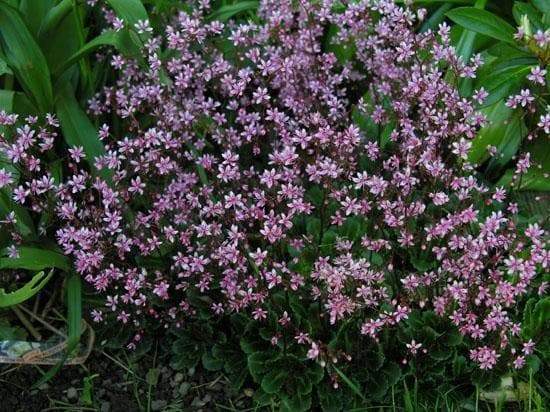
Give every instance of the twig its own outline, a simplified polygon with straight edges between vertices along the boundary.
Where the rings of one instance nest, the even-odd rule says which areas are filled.
[[[24,306],[20,306],[20,308],[28,314],[34,319],[40,323],[45,327],[51,331],[63,337],[63,338],[67,338],[66,334],[57,329],[37,315],[25,307]]]
[[[15,306],[11,307],[11,308],[13,312],[14,312],[21,322],[36,340],[40,341],[43,339],[42,338],[39,332],[35,329],[31,323],[25,316],[18,307],[19,306]]]

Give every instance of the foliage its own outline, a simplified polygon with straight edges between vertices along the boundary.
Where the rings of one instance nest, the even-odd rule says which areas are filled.
[[[12,271],[0,301],[18,305],[48,286],[49,276],[20,274],[54,267],[66,274],[69,354],[79,342],[81,323],[81,278],[86,281],[86,302],[90,316],[111,346],[147,351],[153,334],[166,330],[172,368],[225,374],[237,390],[254,387],[253,406],[292,411],[341,410],[400,403],[406,410],[477,409],[480,392],[498,391],[502,376],[513,374],[519,403],[529,404],[550,389],[531,384],[545,375],[550,360],[548,279],[547,210],[536,211],[548,192],[550,115],[548,111],[549,8],[548,1],[514,2],[510,9],[495,1],[420,1],[402,8],[392,2],[192,1],[153,0],[57,1],[0,1],[0,133],[3,141],[0,174],[0,213],[5,230],[0,239],[4,252],[0,267]],[[21,333],[0,319],[0,337]],[[84,384],[83,403],[91,405],[91,379]],[[148,385],[158,384],[158,371],[151,368]],[[37,384],[44,382],[60,369],[60,363]],[[519,391],[529,381],[528,395]]]

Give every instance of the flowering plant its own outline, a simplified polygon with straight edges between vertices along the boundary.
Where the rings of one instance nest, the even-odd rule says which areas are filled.
[[[452,355],[452,376],[460,376],[473,365],[481,370],[523,368],[541,333],[522,334],[520,311],[530,294],[544,295],[549,257],[545,231],[537,222],[518,227],[519,207],[508,190],[482,181],[468,157],[473,141],[488,119],[479,109],[487,95],[482,88],[465,98],[450,79],[472,79],[482,62],[478,55],[464,61],[451,44],[450,27],[443,22],[436,30],[414,31],[426,13],[397,6],[392,1],[302,2],[263,0],[258,11],[259,22],[226,23],[211,18],[208,0],[182,10],[161,36],[156,36],[147,21],[140,20],[133,28],[143,43],[143,55],[135,58],[116,53],[109,60],[118,73],[117,81],[90,99],[89,110],[103,124],[98,133],[106,151],[95,158],[80,144],[67,148],[62,179],[43,164],[56,144],[58,121],[54,116],[20,118],[2,112],[0,124],[11,130],[3,135],[3,154],[13,165],[0,170],[0,186],[11,188],[15,204],[37,213],[52,212],[39,228],[43,236],[54,236],[62,252],[73,260],[75,271],[105,298],[105,305],[90,312],[94,322],[115,321],[133,332],[127,347],[135,348],[145,336],[149,322],[178,331],[174,348],[177,367],[193,367],[201,358],[205,368],[226,370],[242,385],[249,375],[262,386],[257,399],[268,402],[273,396],[288,410],[308,410],[314,397],[326,408],[346,406],[345,398],[312,388],[351,386],[348,372],[382,398],[403,374],[426,370],[434,376],[445,376]],[[4,223],[12,232],[11,256],[15,258],[23,241],[14,213]],[[532,165],[528,153],[518,159],[513,179],[521,179]],[[531,105],[531,92],[523,92],[507,101],[509,107]],[[544,68],[531,70],[532,81],[545,84]],[[535,133],[545,136],[547,131],[544,114]],[[382,378],[365,374],[365,367],[381,371]],[[122,30],[125,22],[113,18],[113,30]],[[423,356],[434,361],[422,366]]]

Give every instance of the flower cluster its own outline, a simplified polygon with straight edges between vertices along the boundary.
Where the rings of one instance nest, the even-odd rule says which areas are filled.
[[[262,0],[259,11],[262,23],[225,24],[207,19],[209,2],[201,2],[193,13],[181,12],[163,37],[147,37],[142,62],[115,55],[111,62],[120,74],[117,82],[90,101],[90,111],[99,118],[119,118],[121,126],[104,125],[98,132],[107,152],[92,162],[78,146],[69,149],[66,162],[68,177],[59,183],[40,162],[55,141],[57,121],[51,116],[42,127],[32,118],[4,143],[4,153],[22,173],[18,180],[7,170],[0,171],[1,186],[12,185],[14,201],[39,213],[54,205],[57,221],[55,236],[64,253],[73,259],[76,271],[107,298],[105,308],[92,312],[96,322],[112,315],[123,324],[132,323],[139,331],[146,316],[166,325],[179,325],[196,312],[190,293],[206,297],[214,314],[248,311],[258,322],[270,317],[291,322],[286,313],[268,311],[270,297],[278,291],[321,302],[331,325],[353,316],[362,320],[361,332],[376,340],[381,329],[396,326],[414,309],[433,308],[473,341],[471,356],[483,368],[492,368],[498,357],[520,343],[520,326],[508,313],[518,299],[529,292],[549,260],[544,231],[535,224],[523,232],[515,227],[516,204],[508,203],[505,189],[492,190],[476,178],[474,167],[466,161],[471,141],[485,121],[473,100],[465,99],[446,79],[445,72],[460,78],[473,77],[481,62],[478,55],[466,62],[455,55],[445,23],[435,32],[415,33],[415,25],[424,18],[423,10],[414,13],[389,1],[359,1],[342,8],[333,1],[295,3],[290,0]],[[343,61],[326,48],[328,25],[337,28],[335,40],[353,51],[355,59]],[[325,346],[310,336],[297,343],[312,345],[307,357],[316,359]],[[13,125],[17,118],[2,113],[0,125]],[[530,161],[527,157],[518,162],[518,174],[525,173]],[[509,104],[529,104],[528,91]],[[531,72],[535,82],[545,81],[541,70]]]

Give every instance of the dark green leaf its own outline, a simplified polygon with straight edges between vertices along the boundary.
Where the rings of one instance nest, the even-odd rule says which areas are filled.
[[[53,95],[50,74],[45,58],[26,26],[17,10],[0,1],[0,39],[6,60],[27,95],[31,96],[38,109],[44,112],[50,111],[53,105]]]
[[[24,269],[33,271],[37,271],[49,268],[57,268],[68,272],[70,269],[70,263],[67,257],[59,253],[49,250],[32,247],[22,246],[17,249],[20,257],[14,258],[4,257],[0,258],[0,269]]]
[[[107,0],[107,2],[114,10],[117,16],[123,20],[125,24],[130,26],[133,30],[135,24],[139,21],[143,21],[148,20],[148,16],[147,12],[145,8],[140,0]]]
[[[96,130],[86,114],[79,106],[68,83],[59,93],[56,103],[56,112],[59,118],[64,137],[68,145],[72,147],[77,146],[83,147],[86,157],[87,162],[93,167],[94,159],[104,154],[105,150]],[[102,170],[102,176],[106,176],[108,171]]]
[[[507,157],[499,159],[499,162],[505,163],[514,155],[526,131],[522,122],[521,113],[517,113],[505,106],[505,104],[502,100],[483,110],[487,117],[489,124],[480,130],[477,136],[472,142],[472,147],[469,153],[469,159],[471,162],[481,164],[489,157],[488,146],[496,146],[500,153]]]
[[[550,13],[550,0],[532,0],[532,2],[536,8],[537,7],[542,13]]]
[[[430,14],[429,18],[423,23],[421,27],[420,32],[424,32],[428,30],[433,30],[437,28],[443,21],[445,18],[445,14],[454,6],[450,2],[446,2],[440,6],[434,12]]]
[[[257,1],[242,1],[234,4],[222,6],[206,18],[210,21],[215,20],[226,22],[234,16],[242,12],[254,10],[258,8],[259,2]]]
[[[265,375],[263,377],[261,383],[261,387],[266,393],[273,394],[278,392],[283,384],[288,378],[288,371],[281,369],[275,369],[270,371]]]
[[[135,57],[139,55],[139,48],[134,41],[130,32],[126,30],[122,30],[118,32],[112,31],[106,31],[89,42],[64,61],[60,61],[57,66],[53,69],[54,76],[58,77],[68,68],[90,53],[102,46],[113,46],[124,55],[130,57]]]
[[[42,21],[41,24],[38,36],[43,37],[47,35],[52,29],[55,29],[60,22],[72,9],[72,0],[62,0],[60,3],[50,9]]]
[[[499,17],[485,10],[472,7],[462,7],[451,10],[446,14],[450,19],[468,30],[478,33],[512,44],[514,43],[513,37],[515,30],[511,25]]]
[[[36,38],[40,29],[42,22],[52,7],[53,3],[53,0],[21,0],[20,2],[19,9],[24,19],[29,30],[32,34]]]
[[[18,231],[22,236],[32,238],[35,236],[35,231],[33,222],[27,210],[13,201],[11,194],[5,187],[0,190],[0,215],[4,217],[11,212],[15,212],[16,223],[16,227]]]

